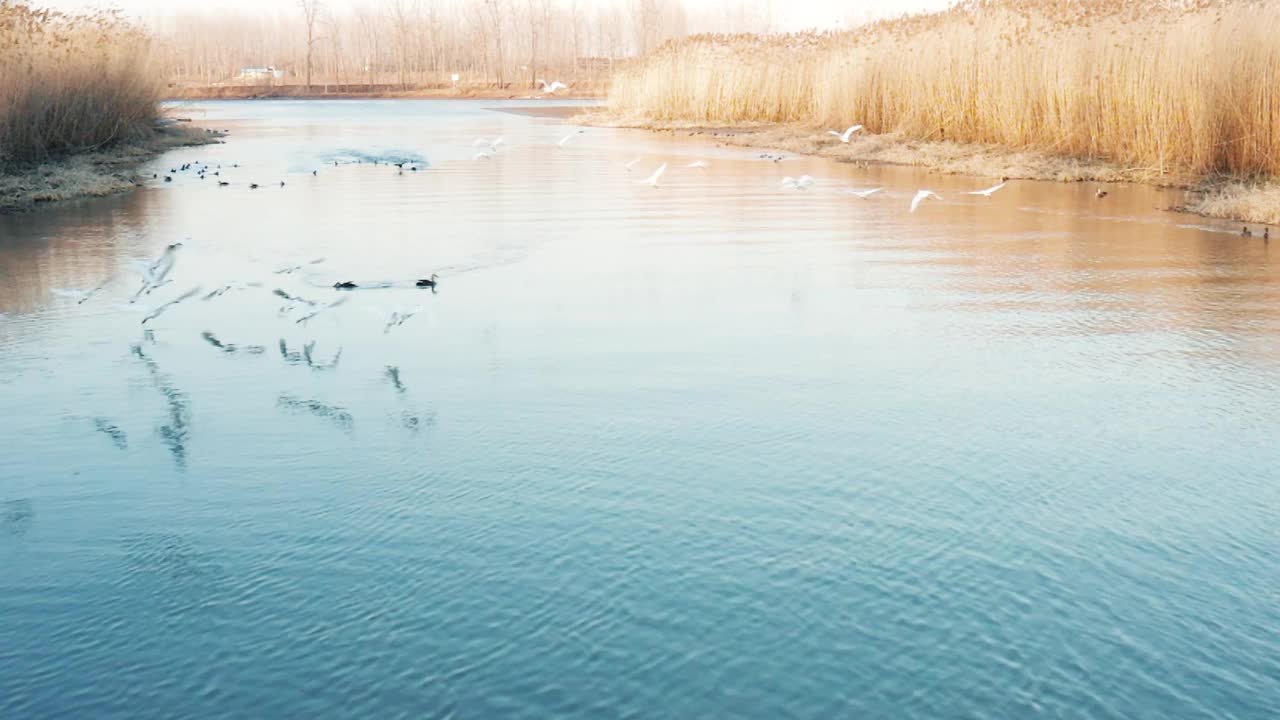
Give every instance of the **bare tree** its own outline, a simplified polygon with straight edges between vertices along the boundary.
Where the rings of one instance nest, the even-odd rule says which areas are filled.
[[[316,40],[316,30],[320,14],[323,8],[321,0],[297,0],[304,16],[306,35],[306,55],[305,66],[306,88],[310,90],[312,83],[313,51]]]

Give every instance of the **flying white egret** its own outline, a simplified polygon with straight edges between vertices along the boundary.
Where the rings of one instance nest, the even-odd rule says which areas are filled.
[[[78,304],[82,304],[106,287],[112,278],[110,276],[98,285],[87,290],[69,289],[62,289],[56,288],[51,290],[52,294],[69,299],[75,299]]]
[[[807,175],[803,175],[798,178],[786,177],[781,181],[781,186],[785,189],[799,190],[803,191],[813,186],[816,182],[813,177]]]
[[[984,190],[975,191],[964,193],[968,195],[980,195],[988,198],[1007,185],[1007,181],[1004,181],[999,184]]]
[[[844,190],[845,193],[853,195],[862,199],[866,199],[875,194],[883,190],[883,187],[879,187],[861,191],[848,188]]]
[[[914,213],[923,201],[930,198],[939,200],[943,199],[939,195],[929,190],[922,189],[917,192],[911,203],[910,212]]]
[[[580,130],[566,136],[557,142],[557,146],[564,147],[569,140],[573,138],[577,134],[584,132]]]
[[[853,133],[863,130],[863,125],[858,124],[851,126],[842,133],[834,130],[827,131],[827,134],[832,135],[840,139],[841,143],[849,143]]]
[[[634,167],[636,165],[642,161],[643,157],[638,157],[633,160],[627,163],[626,163],[625,167],[627,171],[631,171]]]
[[[553,94],[562,89],[568,89],[569,86],[558,80],[549,84],[542,80],[542,89],[545,91]]]
[[[486,160],[492,158],[494,153],[491,150],[485,149],[480,151],[473,156],[473,160]]]
[[[142,275],[143,281],[141,286],[128,302],[133,303],[143,294],[148,294],[158,288],[171,282],[168,277],[176,262],[176,253],[184,244],[179,242],[168,245],[159,258],[148,264],[139,260],[130,264]]]
[[[709,163],[700,160],[688,164],[686,167],[689,168],[704,169],[709,167]]]
[[[650,185],[656,188],[659,187],[659,179],[665,172],[668,164],[664,163],[648,178],[640,182],[640,184],[645,184]]]

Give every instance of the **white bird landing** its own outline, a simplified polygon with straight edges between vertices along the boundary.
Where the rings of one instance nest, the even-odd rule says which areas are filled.
[[[827,131],[827,134],[832,135],[840,139],[841,143],[849,143],[852,135],[856,132],[863,130],[865,126],[857,124],[846,129],[843,133],[833,130]]]
[[[922,202],[926,199],[933,199],[942,200],[941,196],[929,190],[922,189],[917,192],[911,203],[910,212],[914,213]]]
[[[798,178],[793,178],[789,176],[783,178],[781,182],[781,187],[785,189],[798,190],[806,190],[814,185],[817,181],[809,175],[803,175]]]
[[[865,190],[857,190],[850,188],[844,189],[844,192],[848,194],[853,195],[862,199],[866,199],[875,194],[883,190],[883,187],[874,188]]]
[[[664,163],[650,176],[644,180],[640,181],[640,184],[646,184],[656,188],[659,187],[659,179],[665,172],[668,164]]]
[[[700,160],[688,164],[686,167],[687,168],[705,169],[709,167],[709,163]]]
[[[989,198],[996,192],[1003,188],[1007,185],[1007,180],[997,185],[983,190],[967,192],[966,195],[980,195]]]
[[[491,159],[494,155],[493,150],[485,149],[480,151],[473,156],[473,160],[484,160]]]

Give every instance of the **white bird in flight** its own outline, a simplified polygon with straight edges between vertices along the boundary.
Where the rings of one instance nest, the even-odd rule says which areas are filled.
[[[914,213],[923,201],[930,198],[939,200],[943,199],[939,195],[929,190],[922,189],[917,192],[911,203],[910,212]]]
[[[786,177],[781,181],[781,185],[784,189],[805,190],[813,186],[816,182],[814,178],[808,175],[803,175],[798,178]]]
[[[494,154],[491,150],[482,150],[473,156],[473,160],[486,160],[492,158]]]
[[[858,124],[851,126],[842,133],[832,130],[827,131],[827,134],[835,136],[843,143],[849,143],[853,133],[857,132],[863,129],[863,125]]]
[[[543,90],[553,94],[562,89],[568,89],[569,86],[557,80],[549,84],[542,80],[542,86]]]
[[[133,303],[143,294],[147,294],[171,281],[167,279],[176,262],[176,253],[184,244],[180,242],[168,245],[159,258],[149,264],[138,261],[131,264],[143,277],[143,284],[128,302]]]
[[[649,177],[644,180],[640,181],[640,184],[645,184],[650,185],[656,188],[659,187],[659,179],[665,172],[668,164],[664,163]]]
[[[844,191],[845,193],[853,195],[862,199],[866,199],[875,194],[883,190],[883,186],[866,190],[855,190],[847,187]]]
[[[997,185],[984,190],[967,192],[966,195],[980,195],[988,198],[1007,185],[1007,181],[1004,181]]]
[[[688,164],[686,167],[688,168],[705,169],[709,167],[709,163],[700,160]]]
[[[564,147],[568,141],[574,137],[577,134],[581,133],[583,131],[579,131],[576,133],[572,133],[566,136],[559,141],[558,140],[557,146]]]
[[[505,141],[503,136],[500,136],[491,141],[487,140],[486,138],[480,137],[473,141],[473,147],[479,147],[483,146],[487,147],[489,151],[496,151],[498,147],[504,143]]]
[[[106,287],[112,278],[108,276],[109,277],[97,286],[87,290],[65,289],[61,289],[55,288],[50,291],[57,296],[76,300],[77,304],[82,304]]]
[[[627,163],[626,163],[625,167],[627,171],[631,171],[635,165],[642,161],[643,157],[638,157],[633,160]]]

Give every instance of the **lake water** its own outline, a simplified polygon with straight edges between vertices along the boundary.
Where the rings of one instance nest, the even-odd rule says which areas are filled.
[[[493,110],[495,101],[258,101],[179,106],[177,113],[232,132],[223,145],[177,151],[153,164],[158,179],[135,193],[0,220],[0,718],[671,718],[1272,718],[1280,716],[1280,243],[1158,209],[1178,199],[1150,188],[1116,187],[1101,201],[1090,186],[1015,182],[989,199],[959,194],[993,182],[795,158],[777,162],[700,138],[564,127],[559,121]],[[244,282],[210,301],[192,298],[145,324],[127,302],[140,283],[130,267],[181,240],[171,283],[140,299],[138,307]],[[272,289],[337,306],[300,325]],[[494,158],[475,160],[474,137],[505,136]],[[781,177],[815,175],[810,191],[782,191]],[[657,190],[636,183],[664,161],[671,166]],[[84,303],[53,291],[96,287],[107,286]],[[906,211],[921,186],[944,196]],[[168,171],[199,160],[219,176]],[[384,333],[392,310],[422,308]],[[887,187],[865,201],[839,189]],[[436,272],[438,293],[411,287]],[[345,279],[367,286],[344,294],[331,285]]]

